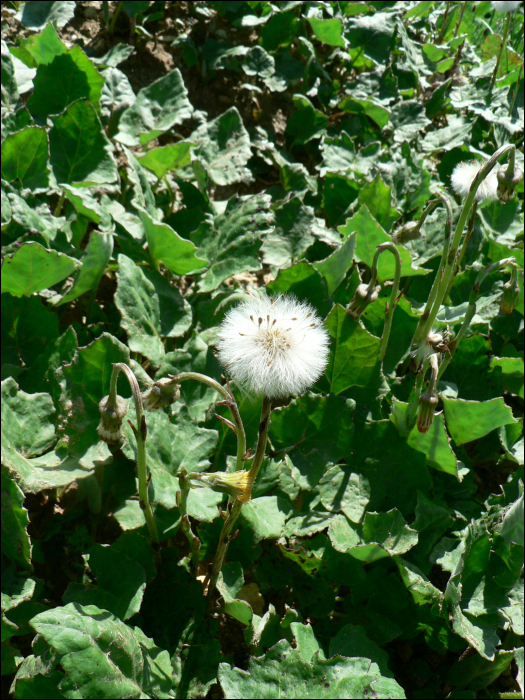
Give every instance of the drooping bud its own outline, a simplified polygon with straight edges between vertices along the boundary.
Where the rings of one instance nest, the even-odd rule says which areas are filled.
[[[99,410],[101,415],[101,419],[97,429],[100,439],[109,444],[118,444],[122,438],[122,426],[123,420],[128,411],[128,402],[120,396],[116,395],[115,400],[110,402],[110,396],[106,396],[99,402]]]
[[[172,404],[180,398],[180,385],[175,383],[170,378],[162,378],[154,383],[142,396],[143,406],[144,410],[151,412],[168,406]]]
[[[511,314],[516,307],[520,292],[520,288],[517,279],[517,274],[515,280],[513,274],[513,278],[503,285],[503,293],[500,304],[501,311],[506,314]]]
[[[436,407],[439,401],[437,396],[433,391],[430,385],[426,392],[420,395],[419,400],[419,409],[416,422],[417,428],[420,433],[426,433],[432,424]]]
[[[510,164],[500,168],[497,174],[498,187],[497,188],[497,195],[501,204],[505,204],[513,198],[515,190],[523,178],[523,173],[520,168],[514,167],[513,171],[510,170]]]
[[[251,498],[251,494],[253,483],[253,478],[248,471],[241,470],[233,472],[197,473],[187,474],[186,479],[190,482],[192,487],[206,486],[215,491],[226,493],[243,503],[248,502]]]
[[[347,313],[354,319],[359,319],[368,305],[369,305],[378,299],[381,288],[379,284],[372,289],[370,289],[370,285],[362,284],[358,286],[354,296],[347,308]]]
[[[418,221],[411,221],[397,229],[392,235],[392,242],[398,245],[404,244],[409,241],[419,239],[421,236],[422,219]]]

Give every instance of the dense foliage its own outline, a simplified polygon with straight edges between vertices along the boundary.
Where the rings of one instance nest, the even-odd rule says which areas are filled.
[[[19,698],[523,697],[523,182],[506,204],[490,197],[471,211],[463,260],[432,329],[440,338],[437,412],[425,432],[408,419],[427,380],[411,357],[412,341],[462,202],[451,190],[451,174],[457,163],[491,157],[504,144],[515,145],[515,162],[523,170],[523,9],[497,13],[489,2],[279,2],[8,2],[2,4],[2,664],[4,692]],[[124,372],[118,377],[118,393],[131,403],[120,445],[99,440],[99,401],[109,393],[113,362],[131,367],[143,391],[167,376],[194,371],[227,385],[216,351],[218,326],[251,287],[275,296],[289,291],[315,308],[331,338],[327,371],[304,396],[278,401],[271,416],[268,448],[250,500],[244,504],[217,583],[219,597],[207,611],[205,587],[228,508],[226,494],[206,487],[184,491],[185,473],[224,472],[234,464],[237,446],[221,396],[210,386],[185,380],[174,403],[146,414],[147,491],[161,547],[154,548],[139,497],[134,403]],[[434,201],[418,237],[396,245],[402,273],[397,306],[390,299],[397,258],[386,249],[374,268],[375,249],[422,215]],[[249,448],[255,450],[263,398],[245,397],[232,382]],[[519,297],[503,313],[500,306],[510,270],[499,262],[512,257],[519,268]],[[378,293],[355,318],[347,310],[376,273]],[[385,354],[381,345],[385,321],[394,312]],[[448,193],[454,219],[450,221],[438,193]],[[471,293],[482,270],[491,265],[474,301]]]

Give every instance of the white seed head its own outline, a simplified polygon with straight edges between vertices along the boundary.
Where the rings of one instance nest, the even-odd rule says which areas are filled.
[[[262,292],[259,298],[253,297],[229,311],[219,328],[218,358],[236,384],[249,395],[273,398],[283,398],[304,393],[322,374],[327,364],[329,349],[329,337],[314,309],[308,303],[298,300],[292,295],[284,295],[274,299]]]
[[[516,1],[508,1],[492,0],[491,3],[493,9],[500,13],[509,13],[513,11],[517,10],[521,3],[520,0]]]
[[[458,163],[452,171],[451,180],[451,184],[453,189],[456,194],[464,198],[468,195],[472,182],[484,164],[479,161],[466,162]],[[498,184],[496,171],[492,170],[488,176],[481,182],[477,190],[475,198],[477,202],[482,202],[496,197]]]

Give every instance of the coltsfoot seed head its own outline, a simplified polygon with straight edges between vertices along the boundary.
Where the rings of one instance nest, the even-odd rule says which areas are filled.
[[[258,298],[254,296],[229,311],[221,324],[218,334],[218,358],[230,376],[245,393],[252,396],[265,396],[269,398],[283,398],[304,393],[322,374],[327,364],[329,351],[329,337],[314,309],[307,302],[299,301],[294,295],[284,295],[271,299],[263,291]]]
[[[483,162],[476,161],[458,163],[454,168],[451,177],[451,185],[455,193],[463,198],[468,195],[471,185],[483,165]],[[497,195],[498,182],[496,173],[493,169],[489,174],[480,184],[476,193],[475,198],[478,203],[488,200],[494,199]]]

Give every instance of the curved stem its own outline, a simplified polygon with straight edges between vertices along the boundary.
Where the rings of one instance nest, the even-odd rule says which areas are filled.
[[[230,512],[224,523],[219,539],[211,573],[207,596],[208,598],[208,609],[211,609],[214,599],[214,595],[217,579],[225,559],[233,527],[239,516],[242,508],[242,502],[236,500],[233,504]],[[256,477],[263,462],[267,441],[270,422],[271,406],[271,399],[264,397],[261,412],[261,417],[257,447],[249,472],[254,482]]]
[[[141,393],[137,380],[133,372],[129,366],[123,363],[114,363],[112,375],[110,382],[110,396],[116,395],[116,389],[118,374],[122,371],[126,376],[131,387],[135,404],[137,427],[130,423],[137,441],[137,465],[139,485],[139,499],[141,508],[143,511],[152,543],[155,549],[158,550],[159,544],[158,531],[149,500],[148,491],[148,481],[146,451],[147,426],[144,416]]]
[[[466,312],[465,317],[459,332],[451,348],[449,348],[449,353],[443,361],[439,369],[438,381],[450,363],[461,341],[469,327],[472,320],[476,312],[476,303],[479,297],[480,291],[480,287],[485,278],[492,272],[508,265],[516,265],[516,259],[512,257],[495,262],[489,265],[480,271],[473,286],[469,299],[469,305]]]
[[[390,299],[387,305],[386,314],[379,356],[379,361],[382,362],[385,356],[389,337],[392,324],[394,311],[398,300],[398,293],[401,274],[401,261],[399,253],[396,246],[392,243],[388,242],[377,246],[376,254],[379,254],[386,250],[390,250],[394,254],[395,260],[395,274]]]
[[[228,407],[233,419],[233,428],[237,437],[237,455],[235,469],[236,471],[243,468],[246,451],[246,438],[244,428],[237,404],[231,390],[227,389],[215,380],[203,374],[192,372],[184,372],[177,375],[168,375],[175,383],[179,383],[183,381],[192,380],[205,384],[216,390],[225,400],[219,403]]]
[[[494,85],[496,80],[497,74],[499,70],[503,50],[506,46],[509,29],[510,25],[511,13],[507,13],[507,16],[505,28],[504,35],[498,54],[496,65],[490,83],[489,90],[492,91]]]
[[[524,62],[522,58],[522,61],[519,72],[518,76],[518,80],[515,87],[510,107],[509,108],[509,117],[512,117],[512,113],[513,113],[516,101],[517,95],[519,91],[520,86],[523,74],[523,70]]]
[[[420,319],[413,338],[412,345],[418,345],[422,339],[426,321],[429,318],[431,309],[437,296],[440,284],[446,265],[450,250],[450,246],[452,238],[453,216],[452,205],[449,197],[443,194],[438,193],[447,210],[447,217],[442,255],[438,269],[428,298],[422,315]]]
[[[416,377],[415,388],[415,394],[413,402],[411,402],[407,410],[406,417],[406,426],[407,434],[410,433],[416,422],[417,413],[419,406],[419,398],[421,394],[425,377],[429,364],[429,359],[427,358],[424,362]]]
[[[515,145],[507,144],[498,149],[493,155],[480,169],[474,178],[463,206],[450,247],[445,267],[442,273],[437,292],[431,308],[425,321],[421,324],[425,315],[421,319],[414,337],[414,343],[427,336],[431,329],[440,307],[444,300],[447,291],[453,280],[454,264],[464,228],[466,223],[479,186],[492,170],[500,157],[509,151],[515,151]],[[419,339],[416,341],[416,334]]]
[[[477,202],[474,200],[471,211],[466,233],[464,237],[461,249],[454,264],[454,270],[447,290],[445,296],[447,298],[454,284],[455,278],[459,271],[460,267],[462,261],[474,230],[475,219],[477,211]]]

